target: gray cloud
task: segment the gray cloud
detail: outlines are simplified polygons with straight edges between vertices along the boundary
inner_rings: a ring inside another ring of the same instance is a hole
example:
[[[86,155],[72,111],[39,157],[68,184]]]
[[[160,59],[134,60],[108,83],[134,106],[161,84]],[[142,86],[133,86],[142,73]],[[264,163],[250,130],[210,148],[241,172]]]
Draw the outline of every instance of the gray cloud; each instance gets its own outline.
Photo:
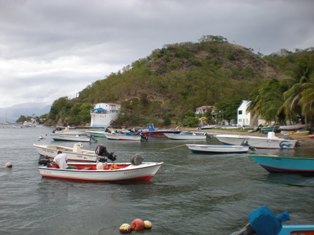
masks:
[[[36,0],[12,1],[0,0],[0,83],[0,103],[4,105],[41,100],[48,103],[61,96],[71,96],[93,82],[103,78],[107,75],[120,69],[136,60],[147,56],[155,49],[170,43],[190,41],[195,42],[204,35],[222,35],[230,41],[255,50],[264,54],[272,53],[284,48],[291,50],[312,47],[314,40],[314,2],[310,0],[293,1],[289,0],[267,0],[263,1],[253,0],[222,0],[218,1],[210,0],[161,0],[157,1],[149,0],[89,0],[60,0],[48,1]]]

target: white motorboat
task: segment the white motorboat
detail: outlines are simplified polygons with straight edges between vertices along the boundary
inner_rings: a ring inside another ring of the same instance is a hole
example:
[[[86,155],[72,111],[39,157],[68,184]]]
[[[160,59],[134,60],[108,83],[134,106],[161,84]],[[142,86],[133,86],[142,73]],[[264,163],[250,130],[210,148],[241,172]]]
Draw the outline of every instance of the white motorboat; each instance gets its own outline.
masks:
[[[105,136],[108,140],[115,140],[132,141],[136,141],[140,142],[142,139],[141,135],[136,135],[129,133],[106,133]]]
[[[199,153],[247,153],[249,150],[249,146],[235,145],[215,145],[197,144],[186,144],[186,145],[192,152]]]
[[[285,139],[277,137],[276,137],[274,132],[269,132],[267,137],[255,136],[238,135],[228,134],[218,134],[214,136],[221,142],[225,144],[238,145],[240,145],[245,142],[250,146],[257,148],[274,149],[294,149],[296,146],[298,141],[293,139]]]
[[[45,178],[49,178],[67,180],[83,181],[96,182],[104,182],[127,181],[150,181],[157,172],[163,163],[163,162],[144,162],[137,165],[130,163],[109,163],[105,164],[105,168],[98,170],[96,163],[92,164],[72,163],[68,163],[71,169],[63,169],[51,167],[44,166],[40,166],[39,169],[40,175]]]
[[[62,134],[53,134],[52,137],[53,140],[56,141],[66,141],[83,142],[89,142],[91,141],[91,137],[86,135],[76,135],[64,134],[66,135]]]
[[[206,133],[200,132],[194,132],[182,131],[184,132],[176,133],[164,133],[165,136],[170,139],[177,140],[206,140]]]

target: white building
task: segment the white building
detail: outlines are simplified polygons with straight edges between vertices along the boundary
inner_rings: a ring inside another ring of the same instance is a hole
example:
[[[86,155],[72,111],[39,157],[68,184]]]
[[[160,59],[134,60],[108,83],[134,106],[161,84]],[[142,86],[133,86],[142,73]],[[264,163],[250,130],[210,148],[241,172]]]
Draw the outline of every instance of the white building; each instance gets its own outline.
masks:
[[[237,110],[237,125],[242,127],[247,126],[252,127],[256,127],[261,124],[264,125],[265,125],[265,120],[260,117],[254,116],[248,111],[248,106],[249,106],[251,101],[243,100],[238,109]]]
[[[251,126],[251,115],[249,111],[248,112],[248,107],[251,101],[243,100],[241,104],[237,110],[237,125],[242,127],[245,126]]]
[[[121,106],[117,104],[109,103],[97,103],[91,111],[90,116],[91,114],[91,122],[90,126],[93,127],[98,127],[105,128],[109,127],[112,121],[117,119]]]

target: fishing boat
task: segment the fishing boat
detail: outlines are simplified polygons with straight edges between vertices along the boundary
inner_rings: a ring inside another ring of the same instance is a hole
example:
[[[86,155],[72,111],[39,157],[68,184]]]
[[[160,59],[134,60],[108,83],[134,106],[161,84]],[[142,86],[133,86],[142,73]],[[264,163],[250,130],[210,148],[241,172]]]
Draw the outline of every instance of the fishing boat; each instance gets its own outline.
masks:
[[[39,169],[40,174],[43,178],[47,178],[67,180],[81,181],[96,182],[105,182],[128,181],[150,181],[154,176],[157,172],[163,163],[164,162],[144,162],[140,164],[136,165],[131,163],[106,163],[104,168],[100,170],[97,169],[96,164],[89,163],[69,163],[67,164],[71,167],[68,169],[63,169],[51,167],[44,166],[40,166]]]
[[[61,134],[53,134],[52,137],[53,140],[56,141],[64,141],[81,142],[91,142],[91,137],[86,135],[73,135],[65,134],[67,135]]]
[[[37,151],[40,155],[45,156],[49,158],[53,158],[57,155],[58,151],[62,151],[62,152],[67,154],[68,158],[68,160],[73,161],[94,162],[99,158],[95,152],[95,151],[83,149],[81,143],[75,143],[73,147],[70,147],[58,145],[45,145],[33,144]]]
[[[314,233],[314,224],[306,224],[302,225],[283,225],[278,235],[313,235]]]
[[[283,157],[275,155],[251,155],[249,157],[266,170],[271,173],[291,173],[309,175],[314,175],[314,158],[296,157]]]
[[[130,133],[106,133],[105,136],[108,140],[114,140],[131,141],[135,141],[140,142],[142,139],[141,135],[137,135]]]
[[[186,145],[192,152],[197,153],[247,153],[249,150],[249,146],[233,145],[215,145],[197,144],[186,144]]]
[[[86,130],[86,133],[91,136],[98,137],[105,137],[106,132],[107,133],[109,133],[104,130]]]
[[[248,145],[256,148],[271,149],[294,149],[299,141],[292,139],[286,139],[277,137],[274,132],[269,132],[267,137],[261,136],[236,135],[230,134],[218,134],[214,136],[221,142],[225,144],[237,145],[241,145],[243,142],[247,142]]]
[[[141,135],[147,138],[150,137],[165,137],[165,134],[170,133],[177,134],[181,132],[181,130],[173,129],[159,129],[155,128],[153,123],[149,123],[147,129],[141,130]]]
[[[164,133],[165,136],[170,139],[175,140],[206,140],[206,133],[200,132],[196,132],[182,131],[184,132],[176,133]]]

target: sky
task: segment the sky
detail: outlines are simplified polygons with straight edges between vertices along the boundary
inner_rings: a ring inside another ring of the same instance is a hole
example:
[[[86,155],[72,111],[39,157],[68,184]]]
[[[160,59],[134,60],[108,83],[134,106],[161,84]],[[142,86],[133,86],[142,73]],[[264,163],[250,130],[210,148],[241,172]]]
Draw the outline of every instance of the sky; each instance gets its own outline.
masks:
[[[124,67],[139,59],[149,56],[153,50],[163,47],[167,44],[185,42],[197,42],[203,35],[219,35],[225,37],[229,42],[253,49],[255,53],[259,52],[266,55],[276,52],[283,48],[292,51],[296,49],[306,49],[314,46],[314,1],[310,0],[131,0],[0,0],[0,107],[8,107],[19,104],[28,103],[41,103],[50,105],[57,99],[61,97],[74,98],[82,90],[94,82],[105,78],[112,73],[116,73]]]

